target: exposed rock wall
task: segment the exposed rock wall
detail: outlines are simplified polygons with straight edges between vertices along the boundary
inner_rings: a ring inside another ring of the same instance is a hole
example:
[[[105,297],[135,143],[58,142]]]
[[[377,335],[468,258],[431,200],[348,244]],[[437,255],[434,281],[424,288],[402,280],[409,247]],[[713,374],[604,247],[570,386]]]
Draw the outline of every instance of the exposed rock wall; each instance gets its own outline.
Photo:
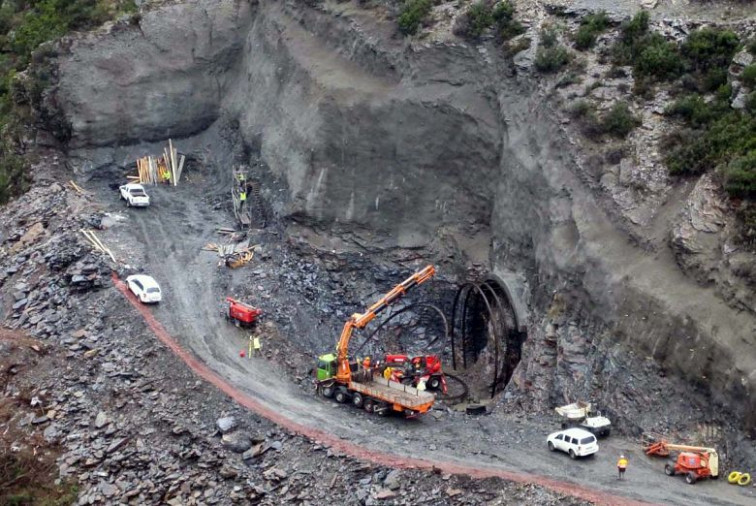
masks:
[[[270,170],[288,182],[287,216],[331,231],[357,230],[374,245],[423,249],[443,236],[454,236],[461,252],[449,262],[461,266],[482,255],[492,271],[518,271],[527,277],[533,296],[533,320],[516,384],[532,394],[538,385],[579,396],[594,395],[607,371],[595,351],[600,347],[620,357],[627,350],[641,360],[652,359],[668,374],[705,387],[708,394],[726,401],[740,418],[756,410],[756,328],[753,313],[733,311],[710,287],[698,285],[680,270],[670,249],[651,254],[631,241],[612,221],[577,171],[568,144],[551,116],[550,106],[525,79],[513,78],[509,64],[488,48],[459,44],[409,45],[387,36],[392,30],[351,3],[334,7],[340,15],[316,11],[297,3],[194,0],[145,14],[139,27],[126,27],[76,41],[60,59],[59,104],[74,129],[71,145],[80,155],[100,146],[191,135],[221,117],[236,120],[245,143],[259,148]],[[554,292],[565,292],[571,302],[560,315],[547,314]],[[563,363],[544,356],[540,346],[558,345],[555,354]],[[553,397],[533,395],[541,407],[553,401]],[[619,367],[610,374],[626,374]]]

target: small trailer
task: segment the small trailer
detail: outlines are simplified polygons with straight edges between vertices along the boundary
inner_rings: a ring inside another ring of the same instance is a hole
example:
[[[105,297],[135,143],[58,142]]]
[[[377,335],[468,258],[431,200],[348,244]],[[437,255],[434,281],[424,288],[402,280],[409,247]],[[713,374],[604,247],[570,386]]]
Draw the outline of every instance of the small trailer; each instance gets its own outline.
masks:
[[[595,416],[591,416],[592,412],[592,407],[591,403],[580,401],[566,405],[554,409],[564,420],[561,425],[563,429],[571,427],[578,427],[587,430],[598,437],[605,437],[610,435],[611,429],[611,421],[606,417],[602,416],[601,412],[597,411]]]
[[[242,326],[253,326],[258,317],[262,314],[262,310],[253,306],[241,302],[231,297],[226,297],[226,300],[229,304],[229,309],[226,317],[231,320],[237,327]]]

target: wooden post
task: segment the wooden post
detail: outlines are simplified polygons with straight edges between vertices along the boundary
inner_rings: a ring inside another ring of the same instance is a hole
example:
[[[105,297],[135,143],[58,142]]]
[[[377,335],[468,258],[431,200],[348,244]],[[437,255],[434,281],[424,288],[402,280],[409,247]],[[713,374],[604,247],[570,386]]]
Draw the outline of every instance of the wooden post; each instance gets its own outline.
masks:
[[[178,181],[181,176],[185,159],[185,155],[181,155],[180,158],[176,176],[176,181],[178,184]]]

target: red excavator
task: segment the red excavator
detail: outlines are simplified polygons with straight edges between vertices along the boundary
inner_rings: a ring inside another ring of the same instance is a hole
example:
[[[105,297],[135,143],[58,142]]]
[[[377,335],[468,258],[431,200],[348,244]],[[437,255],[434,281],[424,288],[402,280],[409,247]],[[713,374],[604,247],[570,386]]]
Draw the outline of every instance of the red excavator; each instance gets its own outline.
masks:
[[[430,265],[416,273],[395,287],[363,313],[355,313],[345,323],[334,354],[327,354],[319,356],[316,371],[316,384],[319,393],[325,397],[332,397],[339,403],[351,402],[354,406],[382,415],[392,411],[404,413],[408,418],[427,412],[436,400],[433,394],[384,378],[367,360],[361,365],[356,362],[350,364],[348,347],[354,328],[362,329],[390,305],[412,288],[425,282],[435,275],[435,268]]]
[[[401,354],[389,354],[385,356],[385,363],[383,369],[391,368],[388,374],[390,379],[417,387],[420,382],[424,382],[427,388],[434,391],[441,390],[444,394],[447,393],[447,388],[445,376],[442,370],[440,357],[433,355],[418,356],[410,358],[408,355]]]
[[[650,444],[645,447],[645,451],[647,455],[669,456],[671,451],[679,451],[676,460],[665,465],[665,473],[669,476],[684,475],[687,483],[692,484],[701,479],[707,478],[718,479],[718,466],[719,460],[717,451],[712,448],[673,444],[662,441]]]

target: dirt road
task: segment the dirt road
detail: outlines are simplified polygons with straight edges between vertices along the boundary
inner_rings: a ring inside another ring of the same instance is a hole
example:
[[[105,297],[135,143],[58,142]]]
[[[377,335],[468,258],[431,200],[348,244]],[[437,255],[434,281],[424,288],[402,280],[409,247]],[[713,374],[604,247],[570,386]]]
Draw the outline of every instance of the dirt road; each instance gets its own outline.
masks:
[[[725,480],[700,482],[694,486],[685,485],[683,478],[673,479],[663,475],[663,461],[645,458],[635,443],[614,436],[601,442],[601,451],[593,458],[573,462],[564,454],[547,452],[545,435],[559,427],[497,414],[476,418],[446,411],[416,420],[372,417],[349,406],[342,406],[315,396],[313,392],[299,386],[274,363],[261,358],[240,358],[239,352],[247,343],[245,334],[227,323],[220,313],[224,296],[250,280],[249,268],[232,271],[216,268],[217,256],[200,250],[205,243],[218,241],[214,228],[228,225],[231,219],[225,212],[212,210],[212,202],[226,193],[225,181],[219,179],[205,181],[197,180],[176,188],[161,187],[150,190],[153,204],[150,208],[127,210],[128,221],[103,233],[104,239],[121,259],[138,266],[158,280],[164,290],[163,301],[159,306],[146,309],[178,344],[200,359],[210,375],[228,383],[232,397],[251,399],[247,407],[261,407],[262,415],[273,413],[282,421],[288,420],[313,434],[331,434],[334,442],[343,441],[342,448],[364,457],[390,459],[390,455],[417,460],[413,464],[438,467],[472,474],[474,468],[482,474],[498,474],[511,479],[528,480],[613,504],[621,502],[616,496],[632,500],[669,504],[754,504],[753,489],[728,486]],[[630,457],[630,467],[626,481],[618,482],[615,475],[615,462],[621,451]],[[116,193],[102,188],[98,198],[115,211],[119,205]],[[278,280],[271,277],[255,282],[255,288],[269,295]],[[309,309],[303,300],[290,310],[306,320]],[[340,324],[334,320],[331,330],[335,340]],[[303,336],[287,335],[290,340],[301,341]]]

